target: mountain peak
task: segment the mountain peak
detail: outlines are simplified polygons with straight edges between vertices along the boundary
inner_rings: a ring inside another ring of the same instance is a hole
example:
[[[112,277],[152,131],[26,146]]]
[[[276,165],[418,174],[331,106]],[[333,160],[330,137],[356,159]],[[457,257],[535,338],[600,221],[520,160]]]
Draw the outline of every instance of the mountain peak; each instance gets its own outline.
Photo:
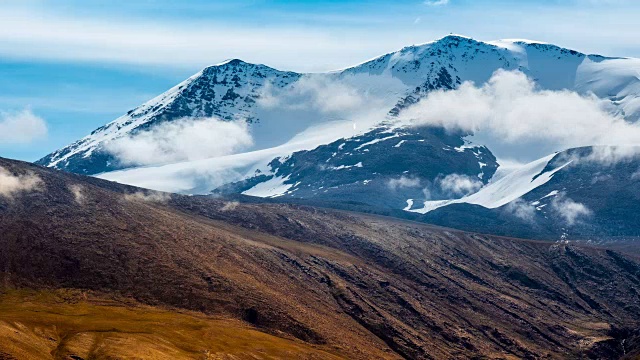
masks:
[[[208,66],[204,69],[212,68],[225,67],[227,66],[234,67],[249,64],[249,63],[237,58],[231,58],[219,63]]]
[[[223,65],[235,66],[242,65],[246,64],[248,63],[240,59],[234,58],[232,59],[227,60],[220,65]]]
[[[405,49],[410,48],[419,48],[429,46],[437,45],[441,45],[458,44],[463,42],[467,43],[484,44],[484,42],[477,40],[467,36],[456,34],[450,34],[438,39],[424,43],[405,47]]]
[[[233,58],[223,61],[223,62],[205,67],[200,73],[204,73],[205,74],[213,72],[222,71],[243,72],[243,69],[252,69],[258,71],[263,71],[270,72],[274,71],[291,73],[286,71],[281,71],[266,65],[258,63],[252,63],[241,60],[242,59]]]
[[[463,35],[451,33],[437,40],[436,41],[436,42],[452,40],[472,40],[477,41],[470,37]]]

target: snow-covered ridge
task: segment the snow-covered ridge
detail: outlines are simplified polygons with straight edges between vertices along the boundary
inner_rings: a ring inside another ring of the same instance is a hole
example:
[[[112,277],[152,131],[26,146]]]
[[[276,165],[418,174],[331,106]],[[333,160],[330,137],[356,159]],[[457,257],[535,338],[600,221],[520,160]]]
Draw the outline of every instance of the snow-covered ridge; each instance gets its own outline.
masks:
[[[557,154],[553,154],[527,164],[496,181],[489,184],[481,189],[477,192],[459,199],[432,201],[425,201],[422,208],[411,209],[411,207],[404,208],[407,211],[424,214],[444,206],[463,203],[479,205],[491,209],[500,207],[518,199],[524,195],[543,185],[549,181],[557,171],[559,171],[571,163],[571,160],[550,170],[546,169],[550,162],[555,158]],[[407,202],[413,205],[414,199],[408,199]]]
[[[110,123],[95,130],[90,134],[76,142],[45,157],[39,163],[58,168],[66,168],[74,161],[89,158],[106,143],[120,137],[142,131],[160,123],[186,117],[216,117],[226,120],[242,119],[251,122],[255,120],[255,115],[252,110],[253,104],[260,94],[260,90],[266,83],[281,87],[296,81],[301,75],[291,72],[280,71],[263,65],[249,64],[237,59],[233,59],[205,68],[169,90],[134,109]]]
[[[85,157],[91,156],[92,152],[96,149],[99,144],[106,142],[131,131],[137,127],[142,125],[159,112],[159,110],[174,100],[179,95],[180,90],[202,75],[201,71],[175,86],[164,93],[150,100],[110,123],[93,131],[90,135],[70,145],[51,154],[50,162],[47,166],[56,167],[61,162],[65,161],[74,154],[83,153]]]

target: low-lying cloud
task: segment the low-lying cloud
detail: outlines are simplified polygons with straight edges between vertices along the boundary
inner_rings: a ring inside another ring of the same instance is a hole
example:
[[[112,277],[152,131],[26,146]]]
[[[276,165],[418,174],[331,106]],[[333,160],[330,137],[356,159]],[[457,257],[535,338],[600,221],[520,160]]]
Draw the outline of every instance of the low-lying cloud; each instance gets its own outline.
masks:
[[[324,138],[323,143],[329,143],[341,138],[347,138],[364,131],[380,123],[395,104],[394,100],[374,89],[366,89],[350,78],[346,79],[329,74],[317,75],[303,75],[291,84],[283,85],[276,81],[267,81],[261,89],[256,100],[255,115],[260,121],[252,125],[256,148],[268,148],[289,142],[308,142],[310,137]],[[391,87],[399,85],[392,81]]]
[[[289,110],[313,110],[327,114],[339,114],[360,111],[365,104],[365,98],[354,88],[338,81],[334,81],[326,77],[320,76],[307,75],[302,77],[297,81],[291,85],[284,88],[280,88],[268,82],[262,90],[258,103],[267,108],[275,108]]]
[[[144,192],[140,191],[135,193],[125,194],[124,196],[125,200],[132,201],[139,201],[157,203],[166,203],[171,199],[171,195],[168,193],[156,191],[150,191]]]
[[[106,150],[112,154],[124,165],[156,165],[208,158],[231,154],[252,145],[253,141],[246,121],[224,121],[214,118],[185,118],[164,123],[147,130],[113,140],[105,145]]]
[[[78,184],[73,184],[68,187],[69,191],[71,192],[74,197],[74,201],[79,205],[84,205],[86,201],[86,198],[83,186]]]
[[[385,183],[390,190],[394,191],[412,189],[418,189],[422,192],[422,196],[423,200],[430,200],[432,197],[432,189],[433,185],[431,181],[422,179],[415,177],[402,175],[398,178],[394,178],[390,179]]]
[[[226,201],[220,209],[220,211],[224,212],[228,211],[232,211],[236,209],[240,204],[238,201]]]
[[[465,196],[476,192],[484,185],[478,178],[474,178],[466,175],[456,174],[455,173],[447,175],[442,178],[438,179],[437,182],[442,190],[446,193],[457,196]]]
[[[387,185],[391,190],[395,190],[405,188],[416,188],[421,186],[421,182],[419,178],[402,176],[401,177],[388,180]]]
[[[17,112],[0,112],[0,143],[15,144],[20,144],[29,143],[35,140],[43,138],[47,135],[48,131],[46,123],[41,117],[37,116],[29,109],[27,109]]]
[[[599,163],[605,165],[612,165],[623,162],[634,160],[639,153],[640,155],[640,144],[637,146],[593,146],[588,156],[576,159],[578,161],[586,161]]]
[[[598,145],[640,145],[640,124],[627,122],[621,115],[616,115],[610,102],[599,99],[593,95],[583,95],[567,90],[542,90],[522,72],[498,70],[485,85],[478,86],[470,82],[463,83],[458,89],[450,91],[434,91],[421,101],[405,110],[400,116],[402,121],[418,126],[439,126],[451,131],[462,131],[478,134],[484,134],[498,141],[517,145],[523,142],[532,142],[540,146],[546,144],[560,150],[572,147]],[[637,153],[634,148],[627,148],[633,154]]]
[[[551,206],[553,210],[559,214],[565,221],[570,226],[575,224],[579,220],[586,217],[592,215],[592,211],[585,205],[581,203],[576,202],[568,197],[563,193],[559,193],[551,202]]]
[[[523,200],[519,198],[505,205],[505,210],[514,216],[526,222],[531,223],[535,221],[536,207]]]
[[[41,186],[43,185],[41,178],[34,174],[15,175],[3,167],[0,167],[0,196],[8,198],[12,198],[19,193],[35,191],[41,190]]]

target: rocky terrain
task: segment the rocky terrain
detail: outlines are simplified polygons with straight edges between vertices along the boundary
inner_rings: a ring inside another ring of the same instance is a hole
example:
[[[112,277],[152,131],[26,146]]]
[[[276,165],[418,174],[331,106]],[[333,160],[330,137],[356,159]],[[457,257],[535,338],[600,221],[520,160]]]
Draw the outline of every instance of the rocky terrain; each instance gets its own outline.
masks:
[[[31,185],[0,192],[0,283],[3,287],[0,304],[26,302],[21,307],[9,306],[16,311],[0,313],[0,325],[23,329],[13,334],[30,334],[34,340],[16,344],[5,330],[0,331],[0,352],[5,358],[18,357],[44,338],[51,351],[39,358],[89,359],[127,356],[115,346],[109,356],[99,352],[101,342],[88,335],[86,342],[95,347],[64,347],[62,339],[72,339],[74,334],[94,333],[96,326],[69,320],[78,308],[68,308],[60,318],[45,320],[46,326],[28,320],[29,311],[46,312],[52,297],[40,300],[32,293],[76,294],[61,301],[94,307],[98,298],[127,304],[133,317],[145,305],[165,314],[188,310],[188,316],[200,316],[232,322],[240,335],[264,339],[273,335],[307,355],[300,357],[317,358],[381,359],[512,358],[620,358],[636,354],[640,314],[640,260],[616,251],[568,244],[531,241],[476,234],[388,218],[295,205],[239,202],[216,197],[169,195],[2,159],[0,165],[7,173],[3,176]],[[149,337],[169,342],[164,352],[154,358],[170,358],[172,349],[179,348],[184,358],[202,358],[212,345],[205,337],[182,349],[174,336],[154,330]],[[265,348],[255,348],[239,355],[220,345],[216,358],[292,358]],[[132,329],[114,320],[102,319],[115,335]],[[165,323],[168,331],[186,326],[178,321]]]
[[[460,133],[450,133],[434,128],[391,128],[382,127],[358,136],[339,140],[312,150],[295,152],[289,156],[275,159],[269,163],[269,171],[260,172],[239,182],[231,183],[215,189],[214,193],[227,195],[241,193],[247,195],[286,201],[301,199],[311,202],[340,203],[351,209],[375,211],[406,208],[407,199],[423,200],[432,196],[447,198],[450,194],[436,191],[435,187],[427,194],[423,193],[425,188],[443,178],[445,174],[454,173],[480,186],[488,183],[498,167],[496,160],[492,153],[484,146],[468,146],[462,139]]]

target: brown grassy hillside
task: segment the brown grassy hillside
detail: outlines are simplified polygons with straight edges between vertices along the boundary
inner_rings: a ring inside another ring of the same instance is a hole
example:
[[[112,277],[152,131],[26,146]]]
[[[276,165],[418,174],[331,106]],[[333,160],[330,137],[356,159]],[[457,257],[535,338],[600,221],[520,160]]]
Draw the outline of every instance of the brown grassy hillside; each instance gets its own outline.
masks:
[[[242,320],[244,329],[259,329],[264,340],[273,335],[299,349],[315,349],[352,359],[539,358],[573,358],[598,352],[616,358],[628,351],[618,346],[626,334],[640,327],[640,263],[635,259],[607,250],[479,235],[390,219],[279,204],[242,204],[202,197],[168,196],[1,159],[0,165],[16,176],[31,173],[40,179],[39,187],[0,198],[0,277],[3,289],[73,289],[133,300],[166,313],[175,308],[203,313],[207,317]],[[94,331],[79,327],[72,332]],[[121,319],[117,312],[106,318]]]
[[[320,350],[321,346],[313,346],[302,342],[265,334],[238,320],[209,317],[199,313],[156,308],[142,305],[124,299],[114,300],[76,291],[14,291],[0,294],[0,349],[0,358],[15,359],[95,359],[118,358],[173,359],[228,359],[249,358],[272,359],[345,359],[327,351]]]

